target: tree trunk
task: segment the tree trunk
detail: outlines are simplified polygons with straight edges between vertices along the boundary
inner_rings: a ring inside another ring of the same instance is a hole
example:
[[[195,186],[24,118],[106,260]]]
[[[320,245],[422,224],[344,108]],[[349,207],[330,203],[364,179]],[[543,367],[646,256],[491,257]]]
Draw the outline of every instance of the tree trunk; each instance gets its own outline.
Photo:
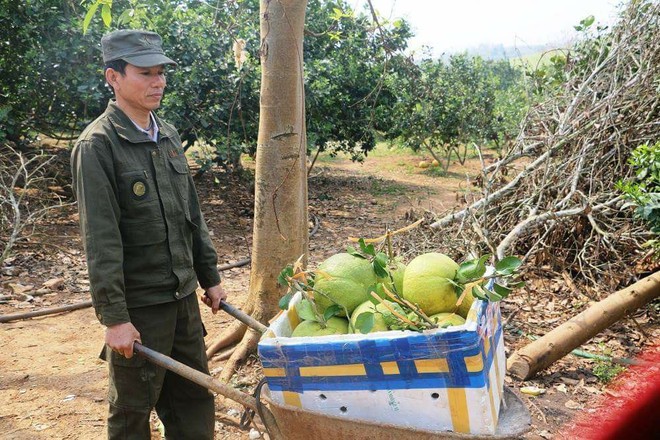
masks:
[[[282,269],[293,263],[302,255],[306,263],[308,247],[308,221],[306,155],[306,136],[303,73],[303,32],[307,0],[262,0],[260,6],[261,28],[261,54],[262,76],[260,102],[260,120],[257,144],[255,186],[255,200],[252,259],[249,294],[244,310],[264,324],[277,313],[279,300],[284,290],[277,285],[277,278]],[[222,379],[229,380],[238,363],[247,353],[255,348],[257,340],[252,330],[248,330],[223,371]]]
[[[624,289],[614,293],[603,300],[594,304],[581,313],[542,337],[515,352],[507,362],[507,370],[513,376],[519,379],[526,380],[564,356],[615,322],[619,321],[625,314],[635,310],[660,296],[660,271],[643,279]]]

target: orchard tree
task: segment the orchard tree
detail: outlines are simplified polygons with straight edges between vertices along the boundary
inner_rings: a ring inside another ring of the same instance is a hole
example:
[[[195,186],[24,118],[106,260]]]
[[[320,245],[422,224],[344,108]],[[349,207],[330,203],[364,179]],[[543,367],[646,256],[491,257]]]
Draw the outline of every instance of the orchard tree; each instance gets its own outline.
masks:
[[[382,106],[389,105],[390,94],[382,87],[391,54],[406,49],[407,41],[412,35],[405,20],[379,21],[377,25],[374,17],[351,9],[347,3],[341,0],[331,1],[311,0],[306,28],[305,50],[306,76],[307,121],[310,150],[317,149],[317,153],[328,150],[333,155],[340,152],[349,154],[353,160],[361,160],[375,145],[375,128],[381,125]]]
[[[303,32],[307,0],[262,0],[260,5],[261,43],[260,49],[262,74],[261,81],[259,134],[257,144],[255,186],[255,209],[250,287],[245,311],[259,321],[266,322],[278,312],[278,301],[283,292],[278,283],[278,275],[284,267],[300,259],[302,265],[306,264],[308,248],[308,212],[306,158],[306,139],[303,70]],[[223,370],[220,379],[228,381],[234,373],[237,364],[256,348],[260,334],[238,322],[224,333],[220,340],[226,340],[226,345],[230,345],[245,335]]]
[[[388,77],[388,88],[398,96],[393,108],[392,125],[384,134],[390,139],[397,139],[404,145],[414,150],[425,149],[439,162],[444,162],[445,171],[454,155],[461,163],[465,160],[469,143],[481,144],[491,142],[499,145],[500,140],[511,135],[526,106],[522,104],[526,96],[519,87],[521,74],[496,63],[463,54],[449,56],[448,61],[425,59],[416,64],[403,59],[398,70]]]
[[[15,143],[28,144],[38,133],[67,138],[75,138],[79,130],[104,108],[104,85],[100,71],[96,44],[101,38],[97,31],[84,36],[80,32],[79,19],[82,9],[77,1],[47,0],[35,0],[27,2],[19,2],[12,0],[0,0],[0,108],[0,142],[6,139]]]

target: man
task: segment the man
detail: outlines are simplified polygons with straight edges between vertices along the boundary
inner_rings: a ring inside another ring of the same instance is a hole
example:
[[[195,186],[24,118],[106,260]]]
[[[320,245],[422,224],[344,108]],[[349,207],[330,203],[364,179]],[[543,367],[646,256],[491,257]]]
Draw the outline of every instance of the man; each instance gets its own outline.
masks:
[[[149,413],[154,406],[164,426],[167,439],[212,439],[214,430],[214,400],[209,391],[159,367],[152,365],[132,352],[135,341],[208,374],[203,329],[195,290],[198,282],[205,291],[203,300],[216,314],[221,300],[226,298],[217,268],[217,257],[201,212],[197,195],[177,131],[153,113],[160,105],[166,84],[164,67],[176,64],[163,53],[161,38],[156,33],[134,30],[119,30],[104,36],[101,41],[106,80],[116,95],[102,115],[88,126],[78,139],[72,153],[73,186],[78,202],[83,243],[86,251],[92,297],[97,317],[106,328],[104,352],[100,356],[109,362],[109,402],[108,437],[112,439],[150,439]]]

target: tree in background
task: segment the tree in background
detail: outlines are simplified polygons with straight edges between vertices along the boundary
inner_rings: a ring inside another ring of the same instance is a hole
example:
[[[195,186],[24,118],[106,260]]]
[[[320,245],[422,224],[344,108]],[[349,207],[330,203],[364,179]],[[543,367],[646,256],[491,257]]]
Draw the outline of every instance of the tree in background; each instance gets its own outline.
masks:
[[[397,98],[392,108],[392,126],[384,133],[387,138],[396,139],[403,145],[415,150],[426,149],[439,162],[444,162],[445,170],[449,165],[452,156],[463,162],[467,153],[467,146],[472,142],[480,146],[491,141],[498,148],[502,141],[513,137],[520,119],[526,110],[526,94],[521,85],[522,73],[510,66],[508,61],[493,62],[462,54],[450,55],[447,61],[424,59],[417,64],[399,58],[398,68],[388,77],[387,86]]]
[[[305,65],[308,136],[310,150],[329,151],[332,155],[342,152],[350,155],[353,160],[361,160],[375,145],[375,128],[382,126],[382,109],[390,104],[392,96],[383,86],[383,82],[390,69],[388,62],[391,54],[405,50],[408,40],[412,35],[408,25],[403,19],[390,22],[380,21],[376,26],[374,18],[353,10],[343,0],[331,1],[311,0],[309,7],[305,44]]]
[[[103,96],[108,94],[104,89],[99,60],[99,49],[100,33],[96,31],[84,36],[80,31],[80,16],[83,12],[77,1],[45,0],[34,0],[27,2],[18,2],[11,0],[0,0],[0,85],[0,142],[6,139],[17,144],[28,144],[38,133],[67,138],[75,138],[80,128],[105,107]]]

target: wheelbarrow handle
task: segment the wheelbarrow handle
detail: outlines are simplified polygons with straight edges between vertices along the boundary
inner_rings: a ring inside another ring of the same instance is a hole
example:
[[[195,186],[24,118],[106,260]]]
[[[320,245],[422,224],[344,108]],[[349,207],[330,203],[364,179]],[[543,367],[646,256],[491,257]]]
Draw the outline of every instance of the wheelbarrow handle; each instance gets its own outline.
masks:
[[[269,328],[258,321],[234,306],[222,300],[219,307],[224,311],[233,317],[237,319],[249,327],[255,330],[261,334],[265,333]]]
[[[163,354],[144,346],[137,342],[134,342],[134,352],[155,364],[179,375],[203,387],[214,391],[251,409],[256,409],[256,399],[229,386],[216,380],[211,376],[190,367]]]
[[[262,405],[258,409],[258,403],[255,397],[237,390],[230,386],[216,380],[211,376],[194,369],[163,354],[144,346],[138,342],[134,342],[134,353],[145,358],[149,361],[197,384],[207,389],[211,390],[240,404],[247,408],[256,411],[262,411],[263,417],[263,423],[268,427],[269,432],[279,428],[272,413]],[[275,431],[274,436],[277,437],[279,431]]]

